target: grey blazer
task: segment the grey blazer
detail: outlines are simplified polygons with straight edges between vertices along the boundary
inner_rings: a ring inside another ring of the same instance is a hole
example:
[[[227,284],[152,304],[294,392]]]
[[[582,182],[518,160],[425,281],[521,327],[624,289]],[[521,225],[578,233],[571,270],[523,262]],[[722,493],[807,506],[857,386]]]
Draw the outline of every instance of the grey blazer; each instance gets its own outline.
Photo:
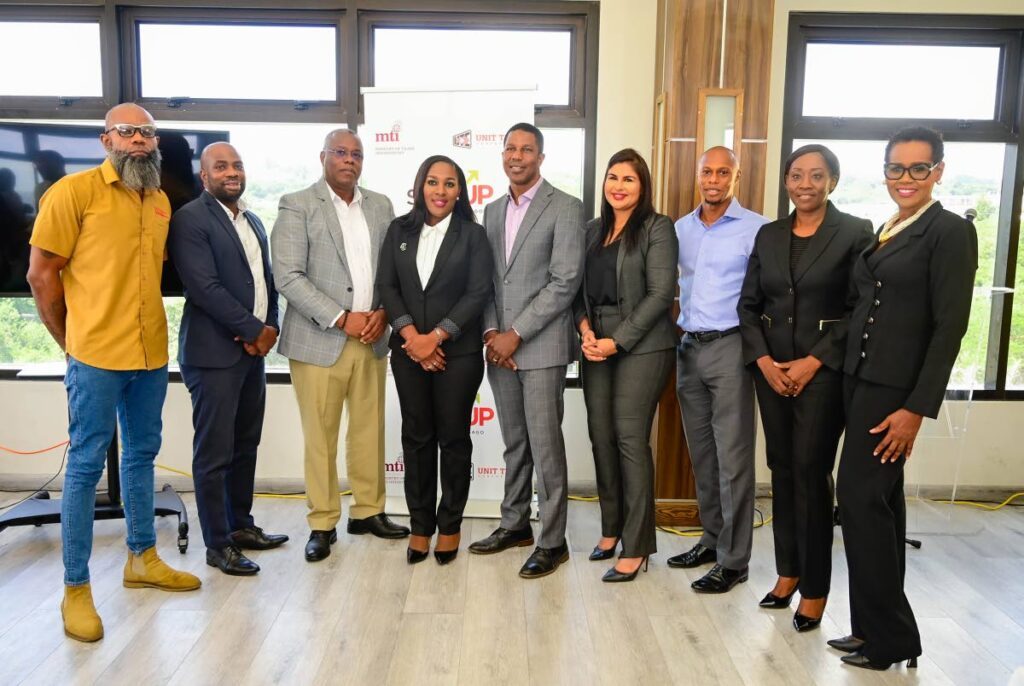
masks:
[[[271,254],[277,288],[287,301],[278,347],[279,353],[291,359],[321,366],[329,366],[337,362],[346,338],[344,331],[330,325],[339,312],[352,308],[352,277],[348,267],[342,232],[326,181],[322,178],[307,189],[282,196],[279,205],[279,213],[271,235]],[[380,249],[388,226],[394,217],[392,203],[386,196],[360,187],[363,212],[370,232],[373,275],[375,280]],[[372,347],[378,357],[386,356],[389,333],[388,329]],[[374,285],[372,310],[380,307],[379,293]]]
[[[616,268],[616,278],[619,310],[622,320],[611,335],[612,339],[628,352],[638,354],[673,348],[679,343],[671,310],[678,277],[678,241],[672,221],[665,215],[653,214],[642,225],[636,248],[627,252],[624,245],[619,247]],[[593,321],[584,272],[584,282],[574,303],[574,321],[577,327],[584,316]],[[601,238],[601,220],[599,216],[586,224],[586,246],[588,256]]]
[[[495,263],[494,299],[484,311],[484,330],[495,329],[503,331],[514,328],[523,340],[513,357],[519,369],[539,369],[568,364],[575,359],[578,346],[572,323],[571,307],[582,278],[584,249],[583,208],[580,200],[554,188],[543,180],[527,211],[515,239],[509,260],[505,258],[505,217],[509,200],[507,195],[491,203],[485,208],[484,223]]]

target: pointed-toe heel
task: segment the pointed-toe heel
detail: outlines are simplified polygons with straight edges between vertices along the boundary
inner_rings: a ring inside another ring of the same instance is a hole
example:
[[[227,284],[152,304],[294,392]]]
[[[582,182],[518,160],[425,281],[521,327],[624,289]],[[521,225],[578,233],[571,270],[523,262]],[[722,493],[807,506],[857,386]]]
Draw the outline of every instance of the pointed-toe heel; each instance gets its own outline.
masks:
[[[618,538],[615,543],[611,548],[605,549],[599,546],[595,546],[593,550],[588,557],[588,561],[604,561],[612,558],[619,543]]]
[[[841,657],[841,661],[852,666],[878,671],[884,671],[896,663],[878,663],[874,662],[860,652],[858,652]],[[918,657],[913,657],[906,660],[906,667],[909,669],[916,669],[918,664]],[[903,662],[901,660],[896,662]]]
[[[407,561],[409,565],[420,563],[428,557],[428,551],[421,551],[411,548],[407,548]]]
[[[770,592],[769,591],[759,603],[760,608],[773,609],[787,609],[790,605],[793,597],[796,591],[795,590],[785,596],[778,596]]]
[[[644,572],[648,572],[649,556],[644,556],[642,563],[633,572],[629,573],[622,572],[618,570],[614,566],[606,571],[602,578],[602,581],[612,583],[633,581],[641,570],[641,567]]]
[[[458,548],[451,550],[443,551],[435,549],[434,554],[436,560],[439,565],[445,565],[453,561],[456,557],[458,553]]]
[[[820,626],[821,622],[821,618],[812,618],[796,612],[793,618],[793,626],[797,632],[805,632],[810,631]]]
[[[841,638],[828,640],[827,645],[837,650],[848,653],[854,653],[860,651],[865,642],[851,634]]]

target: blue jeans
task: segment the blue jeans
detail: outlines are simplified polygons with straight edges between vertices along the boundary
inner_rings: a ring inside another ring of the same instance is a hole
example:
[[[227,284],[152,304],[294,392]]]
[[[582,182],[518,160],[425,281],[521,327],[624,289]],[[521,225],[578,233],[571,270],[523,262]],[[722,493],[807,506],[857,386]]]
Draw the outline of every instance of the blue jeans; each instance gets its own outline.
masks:
[[[121,426],[122,453],[120,462],[122,494],[127,530],[127,545],[132,552],[139,553],[155,545],[154,510],[154,478],[153,463],[161,445],[162,409],[167,390],[168,374],[166,365],[156,370],[111,371],[93,367],[69,357],[65,376],[70,416],[69,433],[70,443],[63,489],[61,518],[65,585],[81,585],[89,582],[88,562],[91,555],[96,488],[105,466],[107,450],[115,432],[115,415]]]

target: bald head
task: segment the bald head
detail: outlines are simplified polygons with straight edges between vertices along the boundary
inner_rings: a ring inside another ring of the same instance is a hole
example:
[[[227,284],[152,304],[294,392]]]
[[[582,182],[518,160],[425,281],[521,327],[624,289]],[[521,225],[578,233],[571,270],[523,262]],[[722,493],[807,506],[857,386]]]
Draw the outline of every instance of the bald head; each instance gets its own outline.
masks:
[[[331,131],[325,136],[323,148],[326,149],[331,149],[336,148],[340,140],[347,137],[351,137],[358,141],[361,149],[362,145],[361,140],[358,135],[354,130],[347,128],[339,128]]]
[[[699,161],[697,168],[697,181],[702,199],[702,203],[706,208],[720,207],[727,208],[735,194],[736,185],[740,176],[737,159],[733,151],[723,146],[715,146],[704,152]]]
[[[153,118],[148,111],[136,104],[132,103],[121,103],[111,108],[107,113],[105,117],[105,129],[110,129],[113,125],[120,124],[128,124],[141,125],[148,124],[152,125],[155,123]]]
[[[238,200],[244,192],[246,179],[244,165],[235,147],[228,142],[217,142],[207,145],[202,151],[200,161],[200,176],[205,190],[227,207],[237,214],[238,210]]]
[[[352,202],[357,182],[361,173],[363,161],[363,145],[357,134],[349,129],[336,129],[327,134],[320,156],[325,181],[336,194],[347,203]]]

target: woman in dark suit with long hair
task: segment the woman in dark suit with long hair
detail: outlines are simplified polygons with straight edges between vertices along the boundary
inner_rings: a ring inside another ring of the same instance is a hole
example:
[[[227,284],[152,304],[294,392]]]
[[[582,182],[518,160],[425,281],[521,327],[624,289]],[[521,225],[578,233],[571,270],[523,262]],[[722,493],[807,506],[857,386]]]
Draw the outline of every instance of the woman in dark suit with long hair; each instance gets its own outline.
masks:
[[[653,486],[654,469],[649,439],[656,404],[670,370],[678,337],[670,314],[677,275],[678,241],[670,218],[654,213],[650,173],[645,161],[635,150],[625,149],[611,156],[606,172],[600,216],[587,224],[584,280],[574,305],[574,318],[583,343],[582,380],[600,499],[602,538],[590,556],[590,560],[609,560],[621,539],[622,557],[602,576],[605,582],[631,581],[656,549]]]
[[[904,467],[911,454],[923,417],[936,417],[968,323],[978,256],[976,229],[970,222],[946,210],[932,198],[933,187],[942,179],[944,148],[941,136],[931,128],[913,127],[896,132],[887,144],[884,172],[887,188],[898,209],[853,267],[856,302],[850,321],[844,368],[845,375],[846,434],[839,467],[837,492],[849,574],[852,635],[828,642],[832,647],[850,653],[842,661],[859,668],[886,669],[893,663],[906,660],[912,668],[921,652],[920,633],[904,591],[906,515],[904,492]]]
[[[851,268],[872,239],[871,222],[840,212],[828,199],[840,179],[840,164],[834,153],[823,145],[806,145],[794,151],[785,162],[783,181],[795,211],[759,229],[738,304],[745,363],[757,366],[753,377],[765,435],[768,462],[772,475],[774,545],[778,579],[773,589],[760,601],[763,608],[787,609],[796,590],[800,591],[800,604],[792,621],[797,631],[806,631],[819,626],[830,588],[833,515],[833,470],[839,439],[843,430],[842,367],[850,312],[849,287]]]
[[[381,249],[377,283],[393,332],[390,340],[392,369],[400,401],[406,498],[410,513],[412,533],[407,554],[410,565],[426,559],[432,535],[439,533],[434,555],[440,565],[453,561],[458,551],[463,512],[469,494],[472,447],[470,425],[473,403],[483,375],[481,312],[491,296],[493,272],[491,252],[483,227],[476,223],[463,171],[450,159],[439,155],[426,158],[416,174],[412,211],[392,221]],[[438,448],[440,452],[441,500],[437,506]]]

